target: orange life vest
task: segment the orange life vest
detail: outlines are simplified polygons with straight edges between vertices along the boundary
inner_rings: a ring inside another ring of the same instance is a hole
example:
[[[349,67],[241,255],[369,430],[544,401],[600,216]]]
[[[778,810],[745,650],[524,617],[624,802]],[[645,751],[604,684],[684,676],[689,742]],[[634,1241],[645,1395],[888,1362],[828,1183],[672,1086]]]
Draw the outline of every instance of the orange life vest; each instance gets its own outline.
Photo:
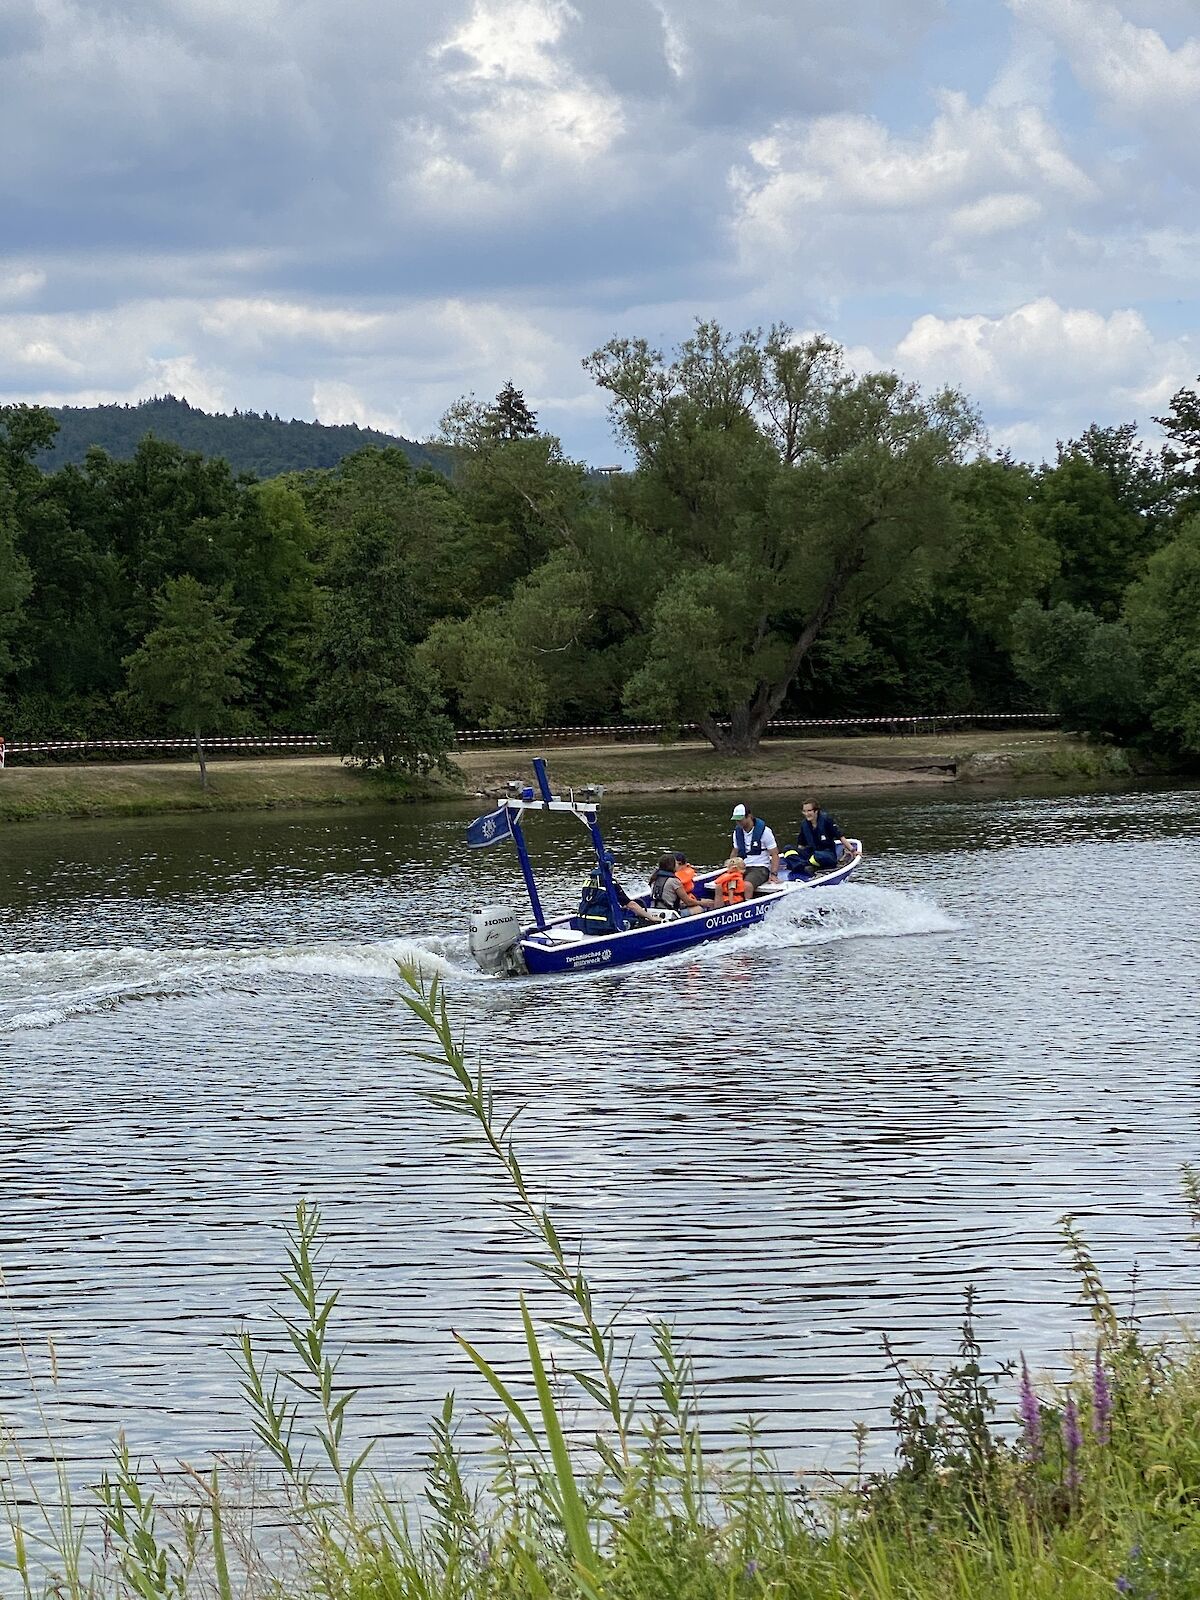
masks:
[[[694,894],[694,885],[696,870],[693,866],[682,864],[676,866],[675,875],[684,889],[690,894]]]
[[[719,904],[734,904],[744,900],[746,896],[746,879],[739,869],[729,869],[718,875],[714,881],[715,898]]]

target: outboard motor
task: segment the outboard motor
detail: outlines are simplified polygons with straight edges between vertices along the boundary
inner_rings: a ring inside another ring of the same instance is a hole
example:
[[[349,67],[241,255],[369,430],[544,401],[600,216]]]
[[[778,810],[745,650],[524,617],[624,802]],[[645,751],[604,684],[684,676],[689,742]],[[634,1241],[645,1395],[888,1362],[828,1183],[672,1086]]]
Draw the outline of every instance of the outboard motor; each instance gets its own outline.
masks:
[[[521,926],[516,912],[509,907],[493,905],[481,908],[473,913],[470,924],[469,945],[471,954],[484,972],[511,976],[524,973],[526,969],[519,945]]]

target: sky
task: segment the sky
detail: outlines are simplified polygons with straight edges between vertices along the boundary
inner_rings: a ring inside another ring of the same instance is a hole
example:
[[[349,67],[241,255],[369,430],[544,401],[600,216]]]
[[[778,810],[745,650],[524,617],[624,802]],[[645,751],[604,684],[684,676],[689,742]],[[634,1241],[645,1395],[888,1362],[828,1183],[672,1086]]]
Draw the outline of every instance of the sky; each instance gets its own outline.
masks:
[[[250,409],[428,437],[459,395],[491,396],[511,378],[571,455],[599,466],[622,458],[582,358],[614,335],[639,336],[669,351],[702,316],[739,330],[778,322],[838,339],[856,370],[889,367],[927,386],[959,385],[981,408],[992,446],[1037,461],[1089,425],[1137,421],[1145,438],[1159,437],[1151,417],[1200,372],[1200,4],[1195,0],[613,0],[21,0],[0,3],[0,400],[83,405],[172,392],[207,410]]]

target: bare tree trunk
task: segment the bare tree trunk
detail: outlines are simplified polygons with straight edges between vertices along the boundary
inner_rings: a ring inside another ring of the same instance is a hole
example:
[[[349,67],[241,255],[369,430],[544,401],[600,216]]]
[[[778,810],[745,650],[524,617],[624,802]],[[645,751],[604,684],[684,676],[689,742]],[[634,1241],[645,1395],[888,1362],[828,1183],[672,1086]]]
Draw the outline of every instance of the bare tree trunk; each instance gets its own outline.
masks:
[[[197,752],[202,790],[207,790],[207,770],[200,729],[196,728],[194,735]]]

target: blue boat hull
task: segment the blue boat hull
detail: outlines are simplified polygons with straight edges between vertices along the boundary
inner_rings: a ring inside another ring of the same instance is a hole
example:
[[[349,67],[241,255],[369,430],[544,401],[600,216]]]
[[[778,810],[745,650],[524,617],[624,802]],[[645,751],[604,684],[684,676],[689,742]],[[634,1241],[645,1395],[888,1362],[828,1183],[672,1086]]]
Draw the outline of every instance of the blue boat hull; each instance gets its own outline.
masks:
[[[863,859],[860,853],[812,881],[787,884],[745,903],[667,922],[648,925],[639,923],[624,932],[585,936],[572,929],[570,916],[549,924],[545,930],[526,929],[520,940],[520,948],[528,973],[536,975],[602,970],[661,957],[741,932],[765,919],[780,903],[796,904],[799,897],[846,882]]]

